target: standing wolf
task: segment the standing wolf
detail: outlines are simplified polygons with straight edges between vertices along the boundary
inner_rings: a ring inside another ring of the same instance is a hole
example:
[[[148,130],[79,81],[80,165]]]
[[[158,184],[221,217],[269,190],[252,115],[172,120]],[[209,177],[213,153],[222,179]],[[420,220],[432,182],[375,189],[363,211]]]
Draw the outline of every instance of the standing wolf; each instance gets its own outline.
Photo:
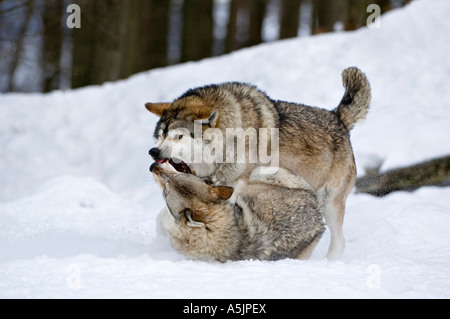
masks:
[[[189,90],[171,103],[146,103],[146,109],[160,117],[154,135],[158,141],[156,147],[151,149],[149,153],[158,164],[168,159],[178,171],[192,171],[195,175],[205,178],[215,185],[224,185],[233,186],[239,178],[246,177],[259,163],[247,163],[207,161],[195,162],[188,158],[174,158],[174,149],[181,145],[188,147],[199,142],[194,133],[194,122],[199,121],[202,125],[203,134],[210,128],[218,129],[225,136],[229,128],[255,129],[268,128],[278,128],[278,146],[279,166],[287,169],[307,181],[316,192],[324,211],[325,219],[331,234],[331,243],[327,254],[327,258],[338,258],[345,248],[345,241],[342,230],[346,199],[354,184],[356,176],[356,167],[349,137],[349,133],[356,123],[366,117],[371,99],[370,86],[366,76],[358,68],[352,67],[344,70],[342,76],[345,92],[338,106],[332,111],[295,103],[273,100],[253,86],[236,82],[202,87]],[[203,150],[218,139],[204,140],[200,141]],[[229,152],[226,143],[230,139],[223,139],[220,150],[225,153]],[[264,135],[265,142],[272,143],[271,136]]]

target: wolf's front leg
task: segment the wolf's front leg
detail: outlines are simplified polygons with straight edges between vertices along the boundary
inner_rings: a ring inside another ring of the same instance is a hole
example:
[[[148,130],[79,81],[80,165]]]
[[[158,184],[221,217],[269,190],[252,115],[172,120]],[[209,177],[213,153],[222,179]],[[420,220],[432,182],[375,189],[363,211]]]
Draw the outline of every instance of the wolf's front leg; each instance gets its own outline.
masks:
[[[285,187],[292,189],[298,189],[313,190],[312,186],[302,177],[284,168],[278,167],[267,167],[259,166],[252,171],[249,178],[249,182],[257,182]]]
[[[231,186],[241,177],[246,175],[251,168],[247,169],[248,164],[234,163],[222,163],[212,174],[208,176],[206,182],[212,185],[217,186]]]

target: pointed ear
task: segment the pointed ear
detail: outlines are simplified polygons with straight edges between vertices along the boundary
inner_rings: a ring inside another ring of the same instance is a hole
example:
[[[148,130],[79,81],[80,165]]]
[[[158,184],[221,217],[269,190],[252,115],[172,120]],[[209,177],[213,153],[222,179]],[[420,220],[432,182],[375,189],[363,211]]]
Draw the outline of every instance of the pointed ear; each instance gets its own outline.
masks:
[[[163,113],[170,105],[170,103],[151,103],[149,102],[145,104],[146,109],[152,113],[160,117],[161,117]]]
[[[212,186],[210,189],[211,194],[215,195],[216,197],[221,199],[226,200],[230,198],[234,190],[234,188],[233,187],[223,186]]]
[[[205,226],[207,219],[207,215],[200,211],[193,211],[187,208],[186,208],[184,212],[185,216],[187,220],[187,226],[192,227],[205,227]]]
[[[219,111],[217,110],[215,110],[211,112],[208,118],[205,118],[201,120],[202,125],[203,124],[207,124],[211,127],[215,127],[216,125],[219,113]]]

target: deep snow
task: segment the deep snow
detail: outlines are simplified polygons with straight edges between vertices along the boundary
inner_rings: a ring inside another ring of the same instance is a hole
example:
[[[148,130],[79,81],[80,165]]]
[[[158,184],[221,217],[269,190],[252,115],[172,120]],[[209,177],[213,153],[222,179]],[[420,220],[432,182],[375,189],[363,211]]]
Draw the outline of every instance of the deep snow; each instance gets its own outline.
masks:
[[[250,261],[219,263],[190,260],[174,251],[165,236],[156,230],[156,216],[164,206],[160,191],[148,170],[151,160],[146,151],[154,144],[152,134],[157,118],[145,111],[144,102],[172,100],[189,88],[210,83],[236,80],[256,84],[273,98],[299,102],[331,109],[338,103],[343,92],[340,75],[344,68],[355,64],[366,73],[372,85],[373,101],[367,120],[354,129],[351,136],[359,173],[372,166],[381,166],[382,170],[409,164],[449,153],[450,95],[449,22],[446,16],[450,9],[449,0],[417,0],[408,6],[382,16],[380,28],[330,34],[275,42],[239,51],[226,56],[141,73],[126,80],[77,90],[44,94],[0,94],[0,254],[0,298],[110,298],[318,298],[450,298],[450,292],[450,188],[426,187],[413,192],[399,192],[380,198],[352,193],[348,200],[344,228],[348,246],[340,260],[331,262],[324,259],[329,239],[327,232],[310,260]]]

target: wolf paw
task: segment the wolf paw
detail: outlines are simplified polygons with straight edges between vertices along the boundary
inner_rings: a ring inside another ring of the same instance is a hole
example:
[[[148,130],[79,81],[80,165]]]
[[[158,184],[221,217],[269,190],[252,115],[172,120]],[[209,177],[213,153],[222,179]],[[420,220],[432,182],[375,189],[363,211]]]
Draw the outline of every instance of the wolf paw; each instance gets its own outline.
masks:
[[[274,185],[285,187],[293,189],[313,189],[310,185],[304,178],[300,176],[295,174],[288,170],[280,167],[263,167],[261,166],[254,169],[251,173],[249,179],[250,182],[259,182]]]

